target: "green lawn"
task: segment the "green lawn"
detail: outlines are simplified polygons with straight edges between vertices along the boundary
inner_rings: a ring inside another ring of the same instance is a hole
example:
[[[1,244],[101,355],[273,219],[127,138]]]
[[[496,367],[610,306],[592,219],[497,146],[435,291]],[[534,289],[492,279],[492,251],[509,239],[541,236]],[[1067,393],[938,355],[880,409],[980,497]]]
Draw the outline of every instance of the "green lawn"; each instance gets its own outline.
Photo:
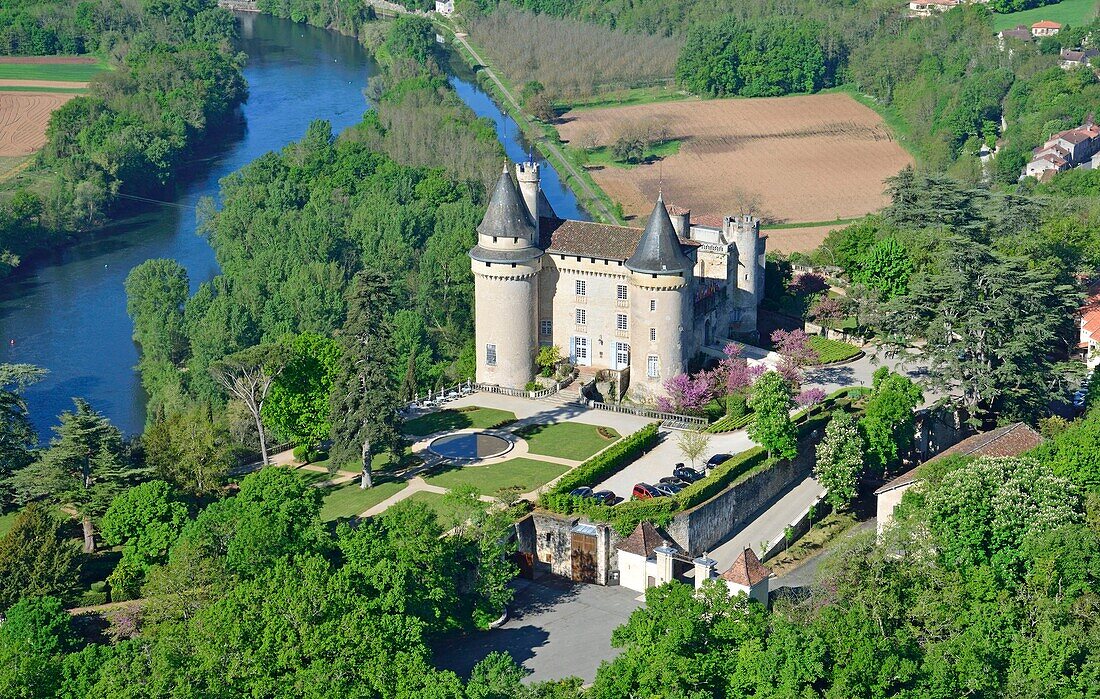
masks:
[[[673,139],[648,147],[644,150],[642,163],[629,163],[616,159],[610,147],[602,146],[588,150],[579,151],[585,159],[584,166],[589,167],[606,167],[611,166],[625,169],[629,169],[643,163],[649,163],[678,153],[682,144],[681,140]]]
[[[14,64],[6,63],[0,64],[0,79],[25,80],[86,82],[99,73],[107,69],[106,63],[101,62],[94,64]]]
[[[448,471],[426,479],[430,484],[451,489],[461,486],[473,486],[482,493],[492,495],[505,488],[518,487],[521,492],[529,492],[555,478],[568,470],[567,466],[523,458],[517,458],[504,462],[486,466],[468,466]]]
[[[393,456],[387,452],[376,454],[372,459],[372,469],[375,473],[391,471],[400,468],[410,467],[414,462],[418,462],[418,458],[414,456],[411,448],[406,448],[400,460],[394,460]],[[350,472],[359,473],[360,470],[358,462],[353,464],[342,464],[339,470],[343,472]],[[314,462],[312,465],[327,467],[329,460],[328,458]]]
[[[1028,26],[1040,20],[1049,20],[1078,27],[1088,23],[1097,15],[1097,0],[1063,0],[1059,3],[1008,14],[993,14],[993,26],[995,31],[1009,29],[1021,24]]]
[[[392,481],[379,484],[372,488],[364,490],[359,487],[359,481],[355,480],[340,486],[327,488],[323,500],[321,516],[324,521],[328,521],[358,515],[404,489],[408,484],[404,481]]]
[[[427,414],[406,422],[404,428],[406,433],[415,436],[423,436],[437,432],[470,428],[488,429],[516,419],[516,415],[512,412],[496,409],[473,406],[467,409],[447,409]]]
[[[859,347],[845,342],[830,339],[817,335],[810,335],[809,342],[811,346],[818,354],[818,360],[821,365],[850,359],[858,355],[861,351]]]
[[[10,530],[13,526],[19,514],[18,510],[6,514],[0,515],[0,538],[4,537]]]
[[[527,441],[530,453],[578,461],[582,461],[616,441],[621,436],[614,429],[578,423],[563,422],[547,425],[530,425],[517,430],[516,434]],[[601,429],[612,438],[607,438],[600,434]]]
[[[448,501],[444,495],[425,491],[421,491],[415,493],[407,498],[406,501],[416,502],[426,504],[435,511],[440,522],[445,527],[449,527],[455,525],[456,513],[456,507]],[[488,508],[488,502],[484,505]]]
[[[556,106],[563,111],[644,104],[656,102],[690,99],[695,97],[686,91],[681,90],[672,83],[662,85],[613,91],[587,97],[580,97],[569,100],[560,100]]]
[[[0,92],[22,92],[45,93],[61,93],[84,94],[88,91],[83,88],[49,87],[13,86],[0,86]]]

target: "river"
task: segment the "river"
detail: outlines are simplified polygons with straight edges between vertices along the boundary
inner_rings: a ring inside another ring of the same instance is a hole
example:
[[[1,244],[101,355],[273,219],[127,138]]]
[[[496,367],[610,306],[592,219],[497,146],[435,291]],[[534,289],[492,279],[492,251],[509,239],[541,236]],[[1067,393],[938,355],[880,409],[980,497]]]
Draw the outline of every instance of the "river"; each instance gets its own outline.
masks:
[[[0,361],[32,363],[49,369],[48,377],[25,392],[34,425],[45,439],[59,412],[72,408],[72,397],[83,397],[129,435],[139,433],[144,426],[146,397],[135,368],[139,358],[125,306],[124,279],[132,268],[150,258],[174,258],[188,270],[193,290],[219,271],[208,241],[196,234],[196,205],[203,196],[217,197],[219,179],[266,153],[300,138],[312,119],[329,119],[336,133],[359,121],[368,105],[362,92],[376,67],[369,54],[353,38],[267,16],[243,14],[239,49],[250,56],[245,71],[250,97],[235,116],[217,129],[218,137],[196,161],[172,200],[118,222],[107,233],[27,264],[5,283],[0,300]],[[460,69],[450,76],[452,85],[478,115],[492,119],[509,156],[519,160],[527,151],[516,126]],[[588,218],[548,163],[542,162],[544,186],[549,200],[559,215],[572,218]]]

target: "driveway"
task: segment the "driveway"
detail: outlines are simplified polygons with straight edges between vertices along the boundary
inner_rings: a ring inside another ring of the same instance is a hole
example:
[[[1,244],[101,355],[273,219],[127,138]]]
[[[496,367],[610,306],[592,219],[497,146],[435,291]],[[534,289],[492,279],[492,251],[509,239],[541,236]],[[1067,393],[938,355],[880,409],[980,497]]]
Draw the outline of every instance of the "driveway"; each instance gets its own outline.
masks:
[[[519,664],[532,671],[526,681],[541,681],[576,676],[588,683],[593,681],[600,663],[618,656],[619,650],[611,647],[610,640],[613,629],[626,622],[632,612],[641,605],[635,592],[626,588],[576,584],[564,579],[548,577],[537,582],[521,579],[516,581],[517,592],[509,620],[499,629],[441,640],[435,649],[435,664],[443,669],[450,669],[465,679],[477,663],[493,651],[505,651]]]
[[[660,434],[661,442],[652,450],[619,472],[613,475],[598,485],[593,489],[600,490],[606,489],[625,499],[630,499],[634,484],[641,482],[655,484],[663,477],[672,475],[676,462],[690,463],[679,450],[677,443],[679,432],[662,430]],[[711,455],[719,453],[736,454],[755,446],[743,429],[734,432],[712,435],[707,449],[702,457],[696,461],[696,467],[701,469]]]

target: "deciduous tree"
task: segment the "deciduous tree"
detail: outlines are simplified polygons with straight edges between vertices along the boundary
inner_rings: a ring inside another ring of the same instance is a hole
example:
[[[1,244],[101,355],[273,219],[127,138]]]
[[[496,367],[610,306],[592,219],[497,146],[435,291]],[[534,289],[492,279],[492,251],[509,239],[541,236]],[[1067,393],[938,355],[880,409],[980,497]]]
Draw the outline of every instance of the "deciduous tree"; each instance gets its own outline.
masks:
[[[865,443],[853,416],[846,411],[838,410],[833,415],[826,427],[823,439],[817,446],[814,473],[818,481],[826,490],[826,500],[835,508],[845,507],[853,501],[856,495],[860,476],[864,467],[863,458]]]
[[[764,447],[771,457],[792,458],[797,454],[797,429],[790,417],[790,412],[793,407],[792,389],[787,380],[777,372],[770,371],[763,374],[753,385],[749,405],[755,413],[755,419],[748,428],[749,437]]]
[[[212,376],[232,398],[236,398],[246,406],[253,418],[257,429],[262,462],[265,466],[269,461],[265,431],[262,418],[264,405],[270,393],[275,380],[285,368],[288,354],[285,348],[277,345],[258,345],[228,356],[210,366],[210,371]]]

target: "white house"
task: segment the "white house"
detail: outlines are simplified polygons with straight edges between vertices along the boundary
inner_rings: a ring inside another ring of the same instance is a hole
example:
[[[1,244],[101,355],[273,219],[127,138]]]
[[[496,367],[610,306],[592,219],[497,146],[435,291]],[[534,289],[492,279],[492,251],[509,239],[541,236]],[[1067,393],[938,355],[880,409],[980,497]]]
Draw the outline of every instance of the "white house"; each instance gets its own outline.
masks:
[[[1089,296],[1085,303],[1080,310],[1080,336],[1079,347],[1083,352],[1087,368],[1091,371],[1100,365],[1100,282],[1096,282],[1089,288]]]
[[[664,547],[665,541],[650,522],[641,522],[630,535],[616,546],[620,576],[620,585],[639,592],[643,592],[650,587],[660,584],[656,549]]]

